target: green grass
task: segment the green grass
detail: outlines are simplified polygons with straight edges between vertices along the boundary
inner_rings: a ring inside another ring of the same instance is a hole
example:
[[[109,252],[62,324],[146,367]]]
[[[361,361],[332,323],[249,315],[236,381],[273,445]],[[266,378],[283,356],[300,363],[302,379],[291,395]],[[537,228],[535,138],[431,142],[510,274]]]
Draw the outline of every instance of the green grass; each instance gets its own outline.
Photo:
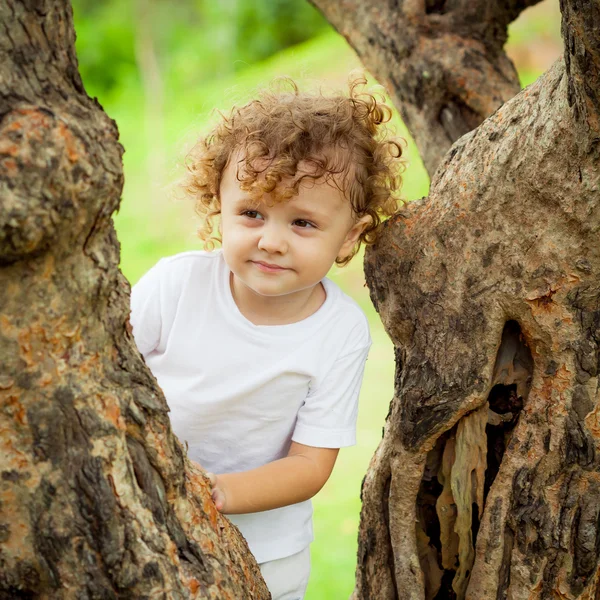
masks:
[[[234,79],[208,83],[200,89],[168,91],[163,126],[164,140],[153,138],[153,129],[144,127],[142,120],[143,99],[138,88],[124,89],[106,109],[109,115],[117,120],[126,152],[124,160],[126,181],[122,204],[115,222],[121,246],[121,268],[132,284],[161,257],[182,251],[201,248],[194,234],[193,208],[190,203],[171,199],[167,183],[177,178],[177,165],[194,139],[211,121],[212,108],[225,109],[252,96],[257,87],[280,75],[290,75],[304,86],[313,86],[317,80],[323,80],[328,88],[342,88],[350,70],[360,66],[357,58],[342,38],[332,32],[285,52],[264,63],[250,67]],[[364,283],[361,254],[345,269],[334,269],[330,276],[363,307],[370,321],[373,343],[366,369],[360,402],[357,446],[342,450],[331,479],[314,500],[316,540],[312,546],[312,571],[307,600],[335,600],[349,597],[353,587],[358,523],[360,510],[360,485],[370,459],[381,438],[382,427],[393,392],[393,348],[370,302]],[[402,124],[396,116],[395,125],[408,142],[405,156],[410,160],[403,189],[405,199],[419,198],[428,192],[428,178],[414,146]],[[157,147],[162,150],[164,177],[156,179],[148,170],[145,162],[148,151]]]

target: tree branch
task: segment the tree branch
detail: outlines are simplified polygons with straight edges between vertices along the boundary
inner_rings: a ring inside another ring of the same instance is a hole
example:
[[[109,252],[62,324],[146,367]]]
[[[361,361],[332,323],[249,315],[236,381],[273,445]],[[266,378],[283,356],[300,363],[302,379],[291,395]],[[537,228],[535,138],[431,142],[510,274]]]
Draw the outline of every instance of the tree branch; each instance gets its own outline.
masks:
[[[0,64],[0,79],[3,83],[3,93],[0,97],[0,114],[5,114],[14,103],[14,98],[19,97],[22,102],[34,102],[42,95],[50,103],[57,104],[66,100],[61,91],[67,87],[71,89],[71,99],[88,100],[78,71],[74,45],[75,39],[74,31],[71,25],[71,11],[69,3],[49,0],[27,3],[22,3],[8,0],[0,4],[0,23],[3,32],[0,36],[0,51],[4,57]],[[39,20],[42,15],[45,19],[49,28],[39,28]],[[27,4],[35,5],[35,9],[30,10],[26,9]]]
[[[526,8],[538,0],[509,1],[491,4],[486,0],[471,1],[465,0],[407,0],[403,3],[348,0],[311,0],[334,26],[351,44],[365,65],[387,89],[414,138],[428,171],[431,177],[450,145],[464,134],[478,126],[483,120],[519,91],[518,76],[511,62],[502,50],[507,34],[507,25]]]
[[[448,15],[456,32],[465,37],[473,37],[486,43],[489,48],[497,52],[501,51],[507,39],[507,28],[510,23],[517,19],[523,10],[540,2],[542,0],[508,0],[489,2],[474,2],[467,0],[447,0],[440,9],[430,11],[437,12],[443,15]],[[432,4],[436,4],[435,0],[430,0]]]
[[[568,92],[569,104],[574,108],[576,119],[586,124],[590,137],[590,142],[597,143],[600,138],[600,2],[596,0],[561,0],[562,24],[562,34],[565,46],[564,57],[567,70],[569,85]]]

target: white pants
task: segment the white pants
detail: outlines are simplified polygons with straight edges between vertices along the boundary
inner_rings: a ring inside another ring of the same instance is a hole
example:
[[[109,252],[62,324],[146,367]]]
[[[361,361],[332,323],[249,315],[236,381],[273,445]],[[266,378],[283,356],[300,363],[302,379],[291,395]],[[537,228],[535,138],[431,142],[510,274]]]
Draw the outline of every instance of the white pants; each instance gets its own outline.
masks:
[[[266,562],[259,564],[262,575],[272,596],[272,600],[303,600],[308,583],[310,572],[310,548],[306,547],[305,549],[296,554],[286,557]]]

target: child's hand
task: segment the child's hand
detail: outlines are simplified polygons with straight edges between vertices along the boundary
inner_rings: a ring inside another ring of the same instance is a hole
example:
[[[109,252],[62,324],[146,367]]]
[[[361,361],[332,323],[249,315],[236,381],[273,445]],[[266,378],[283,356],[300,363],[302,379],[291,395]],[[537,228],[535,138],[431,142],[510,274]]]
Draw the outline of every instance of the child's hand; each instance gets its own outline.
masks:
[[[226,494],[224,488],[219,480],[218,476],[213,473],[205,473],[210,482],[212,491],[211,495],[217,509],[221,512],[225,512],[226,506]]]

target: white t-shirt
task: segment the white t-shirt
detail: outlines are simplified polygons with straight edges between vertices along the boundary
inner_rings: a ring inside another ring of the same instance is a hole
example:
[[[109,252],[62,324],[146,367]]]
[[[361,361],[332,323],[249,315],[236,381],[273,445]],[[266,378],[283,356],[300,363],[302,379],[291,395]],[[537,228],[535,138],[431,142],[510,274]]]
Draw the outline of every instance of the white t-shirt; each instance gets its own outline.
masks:
[[[167,398],[173,430],[180,440],[188,442],[188,456],[210,472],[225,473],[249,470],[286,456],[292,441],[315,447],[337,448],[354,445],[358,397],[371,340],[367,321],[359,306],[328,279],[323,280],[327,300],[314,314],[296,323],[274,326],[256,326],[241,314],[232,296],[229,269],[220,251],[211,252],[193,251],[160,260],[133,288],[131,298],[131,321],[136,344]],[[259,563],[289,556],[304,549],[313,540],[311,500],[281,508],[257,513],[228,516],[242,532]]]

